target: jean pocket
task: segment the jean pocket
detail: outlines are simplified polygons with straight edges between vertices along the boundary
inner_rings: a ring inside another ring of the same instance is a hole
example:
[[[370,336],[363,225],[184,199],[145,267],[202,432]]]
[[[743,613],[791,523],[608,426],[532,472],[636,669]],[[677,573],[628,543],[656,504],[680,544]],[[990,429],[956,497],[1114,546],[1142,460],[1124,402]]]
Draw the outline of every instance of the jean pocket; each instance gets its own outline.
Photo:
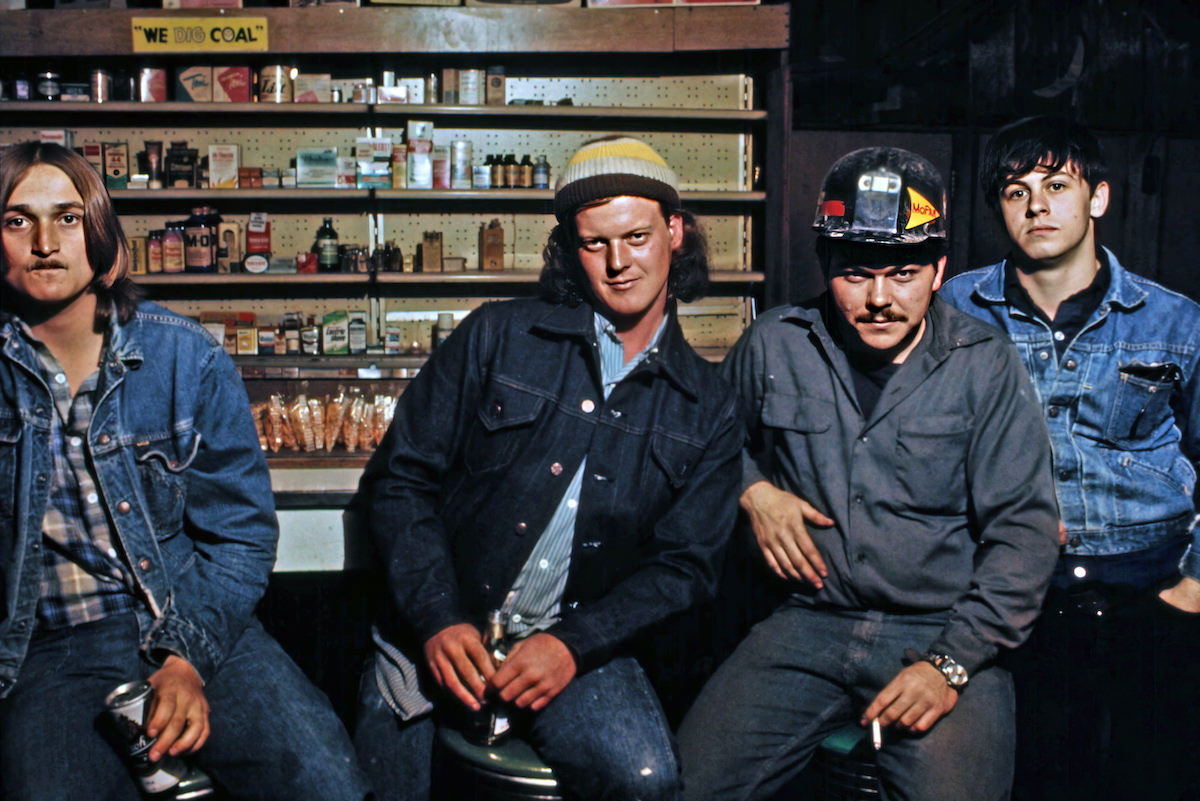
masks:
[[[1103,433],[1105,439],[1120,448],[1131,449],[1148,446],[1155,432],[1169,421],[1172,415],[1170,404],[1171,395],[1182,375],[1179,366],[1170,362],[1147,364],[1133,362],[1120,367],[1117,390]]]

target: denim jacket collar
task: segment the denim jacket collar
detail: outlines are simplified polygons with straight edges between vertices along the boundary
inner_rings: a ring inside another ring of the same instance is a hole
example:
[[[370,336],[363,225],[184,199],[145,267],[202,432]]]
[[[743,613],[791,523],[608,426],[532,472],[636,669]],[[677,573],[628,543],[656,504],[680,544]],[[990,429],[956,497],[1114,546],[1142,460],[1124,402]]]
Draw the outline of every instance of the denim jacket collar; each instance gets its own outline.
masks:
[[[1124,269],[1111,251],[1102,246],[1103,256],[1107,258],[1111,273],[1111,280],[1109,288],[1100,304],[1101,309],[1116,308],[1130,310],[1141,306],[1148,296],[1148,292],[1132,280],[1130,274]],[[1007,259],[986,269],[973,288],[974,294],[983,301],[994,304],[1007,304],[1004,292],[1004,275]]]
[[[698,397],[698,384],[694,365],[690,358],[690,351],[678,322],[675,305],[671,304],[668,309],[669,319],[658,346],[650,351],[642,368],[661,373],[692,398]],[[594,340],[593,307],[586,302],[571,306],[560,304],[552,305],[542,318],[534,322],[533,328],[552,335],[581,339],[590,343]]]

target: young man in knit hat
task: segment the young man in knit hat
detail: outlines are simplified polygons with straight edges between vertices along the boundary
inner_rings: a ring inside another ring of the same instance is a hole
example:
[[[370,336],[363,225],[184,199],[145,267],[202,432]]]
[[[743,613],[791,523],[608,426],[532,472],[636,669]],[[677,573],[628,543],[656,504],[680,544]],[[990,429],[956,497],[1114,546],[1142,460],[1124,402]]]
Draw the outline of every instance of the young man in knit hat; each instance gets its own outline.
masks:
[[[540,298],[488,303],[470,314],[401,395],[389,433],[366,469],[360,494],[370,502],[370,530],[386,570],[389,603],[374,632],[378,651],[361,689],[356,745],[382,799],[428,799],[435,723],[507,705],[513,729],[552,767],[569,797],[663,800],[679,796],[679,772],[666,719],[631,647],[648,628],[712,595],[720,555],[734,521],[742,432],[734,393],[684,340],[674,303],[694,299],[706,285],[708,257],[693,217],[679,209],[677,177],[651,147],[635,138],[615,137],[588,143],[573,156],[558,180],[553,206],[558,222],[546,246]],[[498,666],[484,644],[488,617],[502,620],[510,648]]]

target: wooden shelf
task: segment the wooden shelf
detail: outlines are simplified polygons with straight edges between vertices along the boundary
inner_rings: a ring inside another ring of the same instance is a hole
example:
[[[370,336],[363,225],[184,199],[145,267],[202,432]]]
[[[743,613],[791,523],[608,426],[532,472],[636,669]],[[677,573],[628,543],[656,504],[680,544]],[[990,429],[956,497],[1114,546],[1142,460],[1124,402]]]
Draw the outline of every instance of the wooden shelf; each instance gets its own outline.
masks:
[[[711,51],[786,50],[789,46],[789,3],[748,7],[646,8],[605,9],[528,7],[405,7],[190,9],[18,10],[5,13],[0,32],[0,51],[7,57],[56,57],[135,56],[131,20],[141,17],[261,18],[268,22],[268,50],[250,53],[254,58],[316,52],[334,53],[485,54],[492,56],[535,53],[584,54],[642,53],[661,54]],[[179,57],[194,58],[196,54],[180,51]]]

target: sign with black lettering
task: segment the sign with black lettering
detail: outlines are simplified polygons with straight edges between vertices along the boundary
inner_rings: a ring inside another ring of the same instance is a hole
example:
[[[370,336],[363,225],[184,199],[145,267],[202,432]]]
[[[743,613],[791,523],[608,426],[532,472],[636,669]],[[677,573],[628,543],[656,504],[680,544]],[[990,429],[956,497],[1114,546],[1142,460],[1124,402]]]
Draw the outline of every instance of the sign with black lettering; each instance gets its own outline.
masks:
[[[268,30],[267,19],[263,17],[132,17],[133,52],[138,53],[197,52],[266,52],[268,48]]]

